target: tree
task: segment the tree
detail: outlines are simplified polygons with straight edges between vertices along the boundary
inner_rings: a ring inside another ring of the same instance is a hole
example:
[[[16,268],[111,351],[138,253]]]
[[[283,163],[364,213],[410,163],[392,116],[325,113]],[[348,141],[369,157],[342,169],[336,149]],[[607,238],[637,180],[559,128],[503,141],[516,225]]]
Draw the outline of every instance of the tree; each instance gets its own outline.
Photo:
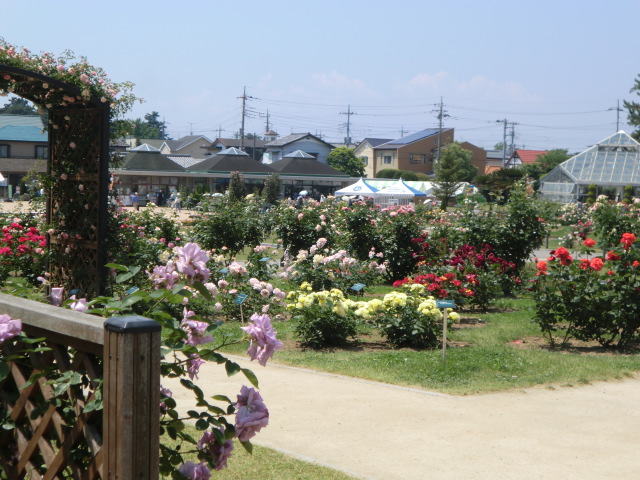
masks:
[[[456,192],[461,186],[463,182],[470,181],[474,178],[478,169],[471,164],[472,152],[464,149],[457,141],[449,144],[442,149],[440,158],[434,166],[433,190],[435,194],[441,201],[441,208],[445,210],[450,200],[455,197]]]
[[[361,177],[365,176],[365,167],[364,162],[355,155],[354,150],[346,147],[338,147],[330,152],[328,156],[328,164],[332,167],[340,171],[353,177]]]
[[[626,101],[626,99],[623,103],[624,107],[628,110],[628,118],[627,123],[635,127],[639,127],[631,134],[636,140],[640,140],[640,103],[636,102]],[[637,76],[634,86],[630,89],[630,93],[635,93],[640,96],[640,75]]]
[[[528,176],[524,168],[520,167],[518,168],[508,168],[496,170],[490,174],[476,177],[475,184],[481,194],[489,201],[496,201],[501,204],[506,203],[509,198],[511,190],[517,182]]]
[[[278,203],[280,196],[280,182],[278,173],[273,173],[266,179],[263,195],[266,203],[274,205]]]
[[[235,171],[230,173],[230,179],[228,191],[228,199],[230,203],[241,201],[245,198],[246,192],[245,184],[243,175],[239,171]]]
[[[0,114],[27,115],[37,115],[38,113],[33,105],[32,105],[26,100],[22,98],[18,97],[12,97],[7,104],[0,108]]]
[[[166,123],[159,120],[159,113],[155,111],[148,114],[145,114],[144,119],[138,118],[132,121],[130,127],[131,131],[131,135],[137,139],[169,139],[166,130]]]

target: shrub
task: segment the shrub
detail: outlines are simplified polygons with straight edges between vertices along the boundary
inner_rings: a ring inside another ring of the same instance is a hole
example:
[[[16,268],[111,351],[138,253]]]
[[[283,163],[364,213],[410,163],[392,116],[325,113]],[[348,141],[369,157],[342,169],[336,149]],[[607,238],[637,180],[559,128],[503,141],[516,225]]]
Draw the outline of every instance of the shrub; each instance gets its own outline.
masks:
[[[226,248],[233,257],[247,246],[253,246],[261,243],[264,233],[261,220],[262,213],[257,204],[242,201],[230,202],[212,202],[209,207],[210,211],[201,215],[193,226],[193,234],[195,241],[204,248],[219,250]]]
[[[569,337],[587,341],[596,341],[602,345],[625,347],[636,337],[640,326],[640,252],[631,246],[635,241],[635,235],[626,232],[618,243],[622,248],[617,247],[607,253],[605,258],[593,257],[595,242],[590,239],[584,241],[586,257],[575,261],[566,249],[558,247],[546,261],[538,261],[537,274],[532,289],[535,306],[535,320],[551,344],[555,345],[557,333],[562,333],[562,344],[566,343]]]
[[[295,323],[295,332],[301,341],[302,345],[316,349],[330,347],[342,346],[346,344],[348,339],[357,333],[357,320],[353,310],[356,303],[346,298],[343,293],[336,289],[313,292],[310,284],[303,283],[299,290],[290,292],[287,296],[287,309],[292,313],[292,319]]]
[[[358,302],[356,314],[379,327],[390,343],[396,347],[429,348],[436,346],[442,327],[442,313],[436,306],[436,300],[431,296],[427,296],[428,292],[423,285],[404,285],[401,291],[395,291],[385,295],[382,300],[376,299],[365,302]],[[456,315],[451,316],[452,320],[456,319]]]

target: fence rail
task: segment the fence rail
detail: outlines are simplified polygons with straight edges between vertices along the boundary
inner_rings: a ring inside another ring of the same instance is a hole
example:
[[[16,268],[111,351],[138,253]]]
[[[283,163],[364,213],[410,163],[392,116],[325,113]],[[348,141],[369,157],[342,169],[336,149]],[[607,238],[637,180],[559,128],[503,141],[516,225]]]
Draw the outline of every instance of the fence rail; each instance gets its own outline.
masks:
[[[9,479],[49,479],[67,478],[90,479],[158,479],[159,426],[160,326],[154,321],[141,317],[101,318],[0,293],[0,313],[22,320],[24,332],[31,338],[44,338],[37,345],[40,350],[9,363],[9,375],[0,382],[0,410],[14,422],[14,428],[0,432],[0,471]],[[26,345],[15,345],[10,347],[4,346],[4,355],[15,354]],[[101,398],[104,408],[96,408]]]

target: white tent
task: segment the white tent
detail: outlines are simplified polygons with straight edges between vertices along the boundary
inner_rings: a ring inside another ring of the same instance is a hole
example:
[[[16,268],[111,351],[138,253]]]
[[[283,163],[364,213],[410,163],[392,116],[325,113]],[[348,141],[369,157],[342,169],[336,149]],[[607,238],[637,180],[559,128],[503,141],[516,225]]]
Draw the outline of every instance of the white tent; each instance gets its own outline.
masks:
[[[391,205],[408,204],[415,197],[425,197],[426,194],[408,185],[400,178],[398,181],[378,191],[378,198],[381,205]]]
[[[338,190],[333,193],[337,196],[346,195],[361,195],[367,197],[372,197],[376,198],[378,195],[378,189],[368,184],[364,179],[360,178],[356,183]]]

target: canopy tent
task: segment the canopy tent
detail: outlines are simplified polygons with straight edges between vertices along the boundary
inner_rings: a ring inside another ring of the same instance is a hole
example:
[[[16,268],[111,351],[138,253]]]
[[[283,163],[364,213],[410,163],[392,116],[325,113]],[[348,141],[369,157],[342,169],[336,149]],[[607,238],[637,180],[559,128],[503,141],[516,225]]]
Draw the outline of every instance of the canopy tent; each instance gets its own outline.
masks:
[[[420,191],[408,185],[401,178],[398,181],[378,191],[378,197],[376,197],[379,201],[381,205],[387,206],[392,205],[396,205],[409,204],[414,197],[426,197],[426,193]]]
[[[379,190],[367,183],[364,179],[360,178],[356,183],[343,188],[336,191],[333,193],[337,196],[346,195],[360,195],[368,197],[377,197]]]
[[[428,195],[432,188],[432,182],[428,181],[421,180],[419,181],[404,181],[405,184]],[[368,184],[381,190],[389,186],[393,185],[397,183],[397,179],[382,179],[377,178],[366,180]]]

